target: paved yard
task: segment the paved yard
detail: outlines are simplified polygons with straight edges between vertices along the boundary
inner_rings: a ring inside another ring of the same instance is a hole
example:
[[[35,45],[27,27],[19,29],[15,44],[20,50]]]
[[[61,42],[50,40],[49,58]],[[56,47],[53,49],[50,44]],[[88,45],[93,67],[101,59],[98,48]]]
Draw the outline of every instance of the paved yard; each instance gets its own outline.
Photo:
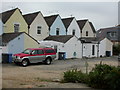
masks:
[[[63,76],[63,72],[73,68],[77,68],[83,70],[81,71],[85,72],[85,63],[87,60],[89,67],[89,71],[95,66],[93,65],[100,63],[101,60],[102,62],[110,65],[117,66],[118,64],[117,57],[108,57],[106,58],[102,58],[84,59],[78,59],[62,60],[58,60],[54,61],[51,65],[45,65],[40,63],[38,64],[33,64],[27,67],[18,66],[14,64],[3,64],[2,67],[2,84],[3,88],[90,88],[84,84],[76,83],[78,84],[68,83],[64,83],[54,82],[61,80]]]

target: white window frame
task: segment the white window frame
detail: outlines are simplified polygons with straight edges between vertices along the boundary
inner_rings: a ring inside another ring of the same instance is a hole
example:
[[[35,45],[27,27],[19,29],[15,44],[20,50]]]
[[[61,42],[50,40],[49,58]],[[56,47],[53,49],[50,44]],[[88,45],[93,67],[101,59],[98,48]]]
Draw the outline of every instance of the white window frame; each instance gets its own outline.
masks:
[[[74,28],[72,31],[72,36],[74,32],[74,37],[76,33],[76,30]]]
[[[41,26],[37,26],[37,33],[36,31],[37,35],[41,35],[42,27]],[[40,30],[40,33],[38,33],[38,30]]]

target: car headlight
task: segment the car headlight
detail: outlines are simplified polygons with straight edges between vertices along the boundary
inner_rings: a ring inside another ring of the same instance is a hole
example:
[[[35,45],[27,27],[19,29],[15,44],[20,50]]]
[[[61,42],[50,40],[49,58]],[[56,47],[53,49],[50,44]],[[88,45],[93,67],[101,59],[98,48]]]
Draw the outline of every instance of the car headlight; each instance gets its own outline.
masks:
[[[17,59],[20,59],[19,55],[18,57],[17,55]]]

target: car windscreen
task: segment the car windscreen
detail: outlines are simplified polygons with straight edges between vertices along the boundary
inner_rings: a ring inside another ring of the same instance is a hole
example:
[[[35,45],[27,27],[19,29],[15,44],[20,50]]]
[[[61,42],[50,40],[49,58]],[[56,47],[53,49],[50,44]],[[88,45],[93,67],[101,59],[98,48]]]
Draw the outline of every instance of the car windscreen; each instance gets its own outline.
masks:
[[[26,54],[30,54],[32,50],[27,49],[22,52],[22,53]]]

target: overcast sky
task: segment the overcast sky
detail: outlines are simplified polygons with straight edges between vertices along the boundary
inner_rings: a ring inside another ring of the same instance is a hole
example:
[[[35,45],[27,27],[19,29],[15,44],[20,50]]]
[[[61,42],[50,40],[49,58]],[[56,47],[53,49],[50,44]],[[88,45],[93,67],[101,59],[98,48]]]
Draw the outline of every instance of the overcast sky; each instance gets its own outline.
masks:
[[[85,19],[89,19],[89,21],[91,21],[97,30],[101,28],[111,27],[117,25],[118,23],[118,2],[2,2],[2,8],[1,12],[12,9],[12,8],[16,8],[16,7],[20,8],[23,14],[32,13],[32,12],[41,11],[44,16],[47,16],[57,14],[61,14],[59,15],[63,18],[66,17],[70,17],[71,15],[75,17],[76,17],[77,20]]]

